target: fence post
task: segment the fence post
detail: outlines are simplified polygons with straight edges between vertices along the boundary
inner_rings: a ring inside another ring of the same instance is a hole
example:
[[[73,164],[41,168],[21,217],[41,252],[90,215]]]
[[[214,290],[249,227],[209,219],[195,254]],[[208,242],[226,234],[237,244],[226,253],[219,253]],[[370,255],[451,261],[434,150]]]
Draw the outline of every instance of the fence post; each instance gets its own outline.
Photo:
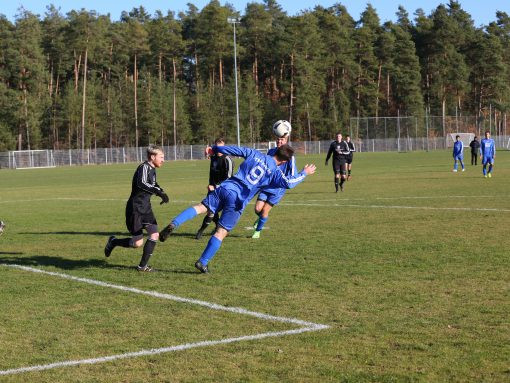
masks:
[[[192,145],[190,145],[190,158],[192,161],[193,158]]]
[[[306,155],[307,154],[306,145],[306,141],[304,141],[304,154]]]

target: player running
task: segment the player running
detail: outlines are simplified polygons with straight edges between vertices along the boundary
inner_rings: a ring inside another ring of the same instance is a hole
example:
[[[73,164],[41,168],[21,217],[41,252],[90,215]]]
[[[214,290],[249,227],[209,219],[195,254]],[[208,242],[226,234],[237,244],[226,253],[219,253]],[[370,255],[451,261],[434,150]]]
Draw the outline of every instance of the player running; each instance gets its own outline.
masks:
[[[350,153],[348,157],[346,162],[347,164],[347,172],[348,172],[347,176],[347,180],[349,180],[352,178],[351,175],[352,164],[353,158],[353,154],[356,150],[355,149],[354,143],[351,140],[349,135],[346,135],[346,136],[345,140],[349,148]]]
[[[336,193],[338,192],[339,186],[341,191],[343,191],[343,185],[346,179],[347,159],[351,152],[348,145],[345,141],[342,141],[342,135],[339,131],[336,135],[336,140],[332,142],[328,151],[327,156],[325,162],[326,167],[330,158],[333,153],[333,168],[335,176],[334,180]],[[340,179],[340,186],[339,184]]]
[[[483,169],[483,173],[484,177],[492,177],[492,171],[494,164],[494,160],[496,155],[496,151],[495,144],[494,140],[490,138],[490,131],[485,131],[485,138],[481,140],[480,145],[480,158],[482,161]],[[487,173],[487,163],[490,166]]]
[[[222,210],[218,224],[218,228],[209,241],[200,258],[196,261],[195,266],[201,273],[209,273],[208,264],[221,246],[223,240],[236,225],[249,201],[264,187],[293,188],[303,181],[307,175],[313,174],[316,169],[315,165],[306,165],[295,177],[286,177],[278,166],[292,159],[294,151],[288,144],[279,147],[273,156],[265,155],[254,149],[231,146],[216,146],[207,149],[212,153],[220,153],[244,158],[245,160],[240,166],[238,172],[232,177],[225,181],[216,189],[211,192],[198,204],[185,210],[173,219],[171,223],[162,230],[159,237],[160,241],[164,242],[173,231],[185,222],[200,214],[205,213],[209,210],[215,213]]]
[[[285,188],[276,188],[272,187],[262,189],[259,194],[255,206],[255,212],[258,216],[258,218],[253,225],[255,230],[251,238],[257,239],[260,238],[261,232],[268,219],[269,212],[274,206],[278,204],[285,194],[287,189]],[[297,172],[295,164],[295,158],[293,155],[290,160],[284,163],[279,166],[285,176],[290,177],[294,176]],[[276,147],[271,149],[266,154],[273,157],[279,147],[288,143],[288,136],[277,138]]]
[[[211,192],[217,188],[224,181],[232,176],[234,167],[234,163],[230,156],[226,156],[218,152],[210,157],[210,168],[209,177],[208,192]],[[213,220],[217,224],[219,217],[219,212],[214,213],[209,210],[205,216],[202,225],[196,234],[195,238],[198,240],[202,237],[204,231],[210,224]],[[216,146],[224,146],[225,142],[222,138],[218,138],[214,141]]]
[[[138,248],[142,246],[143,242],[143,228],[147,231],[149,237],[145,243],[142,256],[137,271],[150,272],[152,269],[148,262],[153,252],[159,237],[157,223],[151,207],[150,198],[154,194],[161,198],[161,204],[169,202],[169,198],[160,186],[156,183],[156,168],[161,167],[164,162],[164,154],[161,148],[157,146],[152,145],[147,148],[147,160],[138,166],[134,174],[132,181],[132,191],[125,208],[126,225],[132,236],[131,238],[117,238],[114,236],[110,236],[106,244],[104,251],[105,256],[109,257],[116,246],[128,248]]]
[[[456,140],[454,143],[453,147],[453,151],[454,165],[453,172],[457,172],[458,166],[457,161],[459,161],[461,165],[462,171],[463,172],[465,171],[464,162],[463,164],[464,145],[462,141],[460,140],[460,136],[456,134]]]

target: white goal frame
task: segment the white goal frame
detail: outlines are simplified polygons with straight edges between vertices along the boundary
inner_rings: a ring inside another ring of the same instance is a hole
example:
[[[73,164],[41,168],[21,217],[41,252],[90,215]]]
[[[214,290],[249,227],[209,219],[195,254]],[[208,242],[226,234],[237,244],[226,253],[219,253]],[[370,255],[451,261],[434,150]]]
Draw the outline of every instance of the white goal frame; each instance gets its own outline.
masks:
[[[8,151],[9,168],[19,169],[42,168],[51,168],[56,167],[54,159],[52,150],[21,150],[17,151]]]
[[[449,133],[447,136],[447,147],[453,147],[453,145],[456,139],[456,137],[458,134],[461,141],[462,141],[464,145],[464,149],[469,148],[469,146],[470,142],[474,139],[475,135],[474,133],[460,132],[456,132],[458,133]]]

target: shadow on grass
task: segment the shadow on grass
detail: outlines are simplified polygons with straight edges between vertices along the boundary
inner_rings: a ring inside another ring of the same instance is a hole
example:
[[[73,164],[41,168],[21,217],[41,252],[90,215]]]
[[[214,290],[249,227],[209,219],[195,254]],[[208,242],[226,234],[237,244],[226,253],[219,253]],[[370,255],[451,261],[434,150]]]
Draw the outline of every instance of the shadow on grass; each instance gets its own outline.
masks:
[[[0,252],[0,255],[21,255],[25,253],[22,252]]]
[[[72,270],[86,268],[92,268],[126,270],[130,270],[137,273],[136,266],[129,266],[109,263],[104,259],[85,259],[77,260],[51,256],[37,255],[27,257],[0,257],[0,263],[7,264],[27,266],[37,267],[44,266],[44,267],[51,266],[63,270]],[[154,268],[154,272],[185,274],[197,274],[198,272],[191,269],[187,270],[183,269],[179,269],[169,270]],[[0,254],[10,255],[19,255],[24,253],[16,253],[0,252]]]
[[[68,231],[60,231],[56,232],[26,232],[20,233],[18,234],[39,235],[90,235],[108,237],[112,235],[119,236],[130,236],[130,235],[124,232],[88,232]]]

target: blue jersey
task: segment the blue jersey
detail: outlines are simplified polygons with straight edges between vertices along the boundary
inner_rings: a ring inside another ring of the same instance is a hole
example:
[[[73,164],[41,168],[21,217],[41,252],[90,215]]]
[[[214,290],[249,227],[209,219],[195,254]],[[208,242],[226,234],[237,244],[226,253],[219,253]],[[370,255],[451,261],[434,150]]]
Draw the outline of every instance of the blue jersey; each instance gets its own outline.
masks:
[[[296,175],[297,171],[295,163],[295,158],[296,157],[292,156],[291,160],[280,165],[279,167],[282,171],[286,177],[292,177]],[[284,188],[265,187],[267,188],[263,188],[263,192],[267,194],[278,195],[284,196],[283,195],[287,189]],[[277,149],[276,147],[269,150],[266,154],[272,157],[276,154]]]
[[[453,146],[453,157],[462,157],[463,155],[464,146],[462,141],[458,140],[460,141],[455,141],[455,142]]]
[[[220,187],[235,193],[239,202],[242,204],[242,209],[254,197],[256,193],[265,188],[284,188],[286,189],[295,187],[305,179],[306,175],[303,171],[291,176],[287,176],[277,165],[272,156],[262,154],[257,150],[243,147],[229,146],[214,146],[213,151],[229,155],[246,158],[245,161],[241,164],[237,173],[232,177],[222,183]]]
[[[494,157],[496,152],[494,139],[489,138],[485,138],[481,140],[480,147],[480,155],[481,155],[485,158],[492,158]]]

